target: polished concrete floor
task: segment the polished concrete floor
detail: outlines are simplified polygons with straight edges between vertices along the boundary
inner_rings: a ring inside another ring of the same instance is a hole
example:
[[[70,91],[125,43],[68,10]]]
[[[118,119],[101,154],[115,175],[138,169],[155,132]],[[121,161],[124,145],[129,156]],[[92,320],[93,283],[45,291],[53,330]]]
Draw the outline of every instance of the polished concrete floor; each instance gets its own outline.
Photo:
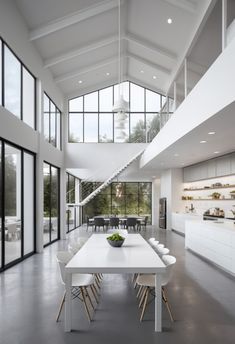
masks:
[[[226,344],[235,342],[235,279],[198,257],[184,249],[184,238],[176,233],[157,230],[153,227],[149,227],[143,235],[147,238],[153,235],[157,237],[171,250],[171,254],[175,255],[177,259],[173,277],[168,286],[168,295],[176,321],[172,324],[163,305],[163,333],[154,333],[154,323],[153,302],[149,305],[145,319],[141,324],[139,320],[139,312],[130,276],[120,275],[104,275],[99,305],[89,325],[81,302],[75,299],[73,303],[73,332],[64,334],[64,313],[62,312],[60,323],[55,322],[56,313],[63,291],[55,258],[56,251],[67,247],[68,241],[78,236],[87,236],[87,232],[83,229],[77,229],[70,234],[68,240],[58,242],[45,249],[43,254],[37,254],[1,274],[0,275],[0,344],[57,344],[66,343],[97,344],[124,343],[149,344],[153,343],[166,344],[195,344]]]

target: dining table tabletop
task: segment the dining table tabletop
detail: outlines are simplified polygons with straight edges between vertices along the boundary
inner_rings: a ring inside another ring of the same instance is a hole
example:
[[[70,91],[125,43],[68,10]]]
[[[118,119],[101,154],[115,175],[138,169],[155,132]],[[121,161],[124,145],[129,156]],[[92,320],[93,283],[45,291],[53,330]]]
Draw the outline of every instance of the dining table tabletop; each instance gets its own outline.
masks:
[[[161,284],[161,276],[165,271],[165,265],[155,251],[143,237],[139,234],[128,234],[122,247],[118,248],[110,246],[107,240],[108,234],[93,234],[84,245],[73,257],[65,267],[66,277],[65,319],[65,332],[71,332],[72,316],[72,309],[71,305],[72,299],[71,290],[72,278],[72,274],[77,273],[93,273],[116,274],[151,273],[155,275],[155,331],[160,332],[162,329],[162,307]]]

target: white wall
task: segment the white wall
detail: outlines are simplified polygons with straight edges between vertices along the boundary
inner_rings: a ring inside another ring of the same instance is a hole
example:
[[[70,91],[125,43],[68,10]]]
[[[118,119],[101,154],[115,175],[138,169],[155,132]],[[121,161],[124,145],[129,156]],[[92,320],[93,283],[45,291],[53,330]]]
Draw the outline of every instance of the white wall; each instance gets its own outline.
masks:
[[[56,149],[51,145],[44,141],[42,130],[43,110],[42,98],[44,89],[58,107],[63,111],[63,107],[64,97],[53,81],[52,76],[48,70],[43,67],[43,62],[36,49],[33,43],[29,42],[29,32],[23,19],[16,7],[14,1],[10,0],[0,0],[0,35],[6,42],[22,62],[31,72],[37,79],[37,93],[36,98],[37,112],[37,132],[28,126],[17,118],[7,110],[0,106],[0,137],[31,151],[37,154],[36,161],[36,174],[37,178],[36,193],[37,227],[36,235],[37,239],[37,251],[40,252],[43,250],[43,235],[42,231],[43,225],[43,163],[44,160],[58,167],[63,168],[64,162],[64,153]],[[63,229],[65,220],[63,215],[64,211],[64,200],[61,196],[61,229]]]
[[[107,178],[117,169],[125,164],[136,154],[146,147],[147,144],[139,143],[141,144],[130,144],[120,143],[122,144],[108,143],[99,144],[93,143],[67,143],[66,146],[65,164],[66,168],[71,169],[81,169],[80,174],[76,173],[77,176],[83,179],[95,177],[94,181],[95,180],[103,180]],[[139,168],[136,164],[136,169]]]
[[[230,104],[235,100],[234,84],[235,66],[234,62],[235,50],[235,40],[233,40],[220,55],[186,98],[152,142],[147,148],[141,159],[141,167],[145,166],[149,162],[168,147],[195,128],[200,124],[220,111]]]
[[[182,169],[167,169],[169,170],[164,170],[161,175],[160,184],[160,196],[162,197],[166,197],[167,199],[167,230],[171,230],[171,216],[172,212],[181,211],[182,211],[183,207],[183,203],[181,199],[182,194],[183,182],[183,176]]]
[[[152,224],[158,226],[159,224],[159,207],[160,189],[160,179],[154,179],[152,182]]]

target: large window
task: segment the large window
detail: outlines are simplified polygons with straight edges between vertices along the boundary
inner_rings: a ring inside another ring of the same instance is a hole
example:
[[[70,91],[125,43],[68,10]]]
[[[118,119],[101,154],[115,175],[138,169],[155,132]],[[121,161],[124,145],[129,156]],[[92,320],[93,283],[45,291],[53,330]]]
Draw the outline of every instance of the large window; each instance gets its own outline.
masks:
[[[100,215],[104,215],[131,216],[129,215],[147,216],[149,217],[148,222],[151,223],[152,205],[152,182],[113,182],[83,207],[83,222],[86,222],[86,218],[95,216]],[[82,200],[87,196],[99,186],[99,183],[85,183],[82,188]]]
[[[162,124],[162,118],[164,114],[159,114],[164,104],[165,100],[164,96],[127,81],[122,84],[122,89],[125,100],[129,102],[129,110],[121,119],[119,114],[112,112],[114,102],[117,101],[119,94],[119,87],[116,85],[69,100],[68,138],[69,142],[129,142],[135,143],[140,142],[150,142],[156,135],[159,131]]]
[[[36,123],[35,119],[36,109],[35,105],[36,93],[36,79],[22,63],[4,41],[0,39],[0,105],[2,105],[13,114],[34,129],[36,129]]]
[[[33,154],[15,146],[10,144],[6,144],[4,141],[0,141],[0,218],[1,222],[0,224],[1,232],[0,253],[1,251],[0,268],[3,269],[17,262],[35,251],[35,164],[35,158]]]
[[[67,177],[66,184],[66,199],[67,207],[66,212],[67,232],[69,232],[79,226],[79,216],[80,208],[75,205],[79,200],[79,179],[76,177],[68,173],[66,173],[66,179]]]
[[[59,149],[61,149],[61,112],[47,95],[48,94],[44,93],[44,138],[55,147]]]
[[[60,213],[59,204],[59,182],[60,178],[59,173],[59,169],[45,162],[43,167],[44,183],[44,213],[43,224],[44,242],[44,246],[49,244],[59,239],[60,234],[59,227]]]

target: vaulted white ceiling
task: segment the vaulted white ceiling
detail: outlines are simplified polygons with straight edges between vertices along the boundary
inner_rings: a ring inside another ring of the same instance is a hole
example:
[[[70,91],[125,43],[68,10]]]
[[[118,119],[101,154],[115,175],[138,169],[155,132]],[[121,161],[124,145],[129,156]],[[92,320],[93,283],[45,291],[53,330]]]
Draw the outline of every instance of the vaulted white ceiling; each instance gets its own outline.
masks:
[[[61,89],[64,94],[69,96],[80,94],[114,83],[118,82],[118,0],[15,0],[19,10],[23,16],[29,29],[29,38],[35,45],[43,60],[44,66],[52,72],[55,82]],[[208,14],[214,6],[215,0],[121,0],[122,50],[123,78],[139,83],[154,90],[166,93],[178,72],[186,55],[203,27]],[[198,52],[200,62],[198,65],[194,54],[189,68],[199,77],[203,69],[202,53]],[[172,24],[167,23],[168,18],[172,18]],[[79,79],[83,83],[78,83]]]

